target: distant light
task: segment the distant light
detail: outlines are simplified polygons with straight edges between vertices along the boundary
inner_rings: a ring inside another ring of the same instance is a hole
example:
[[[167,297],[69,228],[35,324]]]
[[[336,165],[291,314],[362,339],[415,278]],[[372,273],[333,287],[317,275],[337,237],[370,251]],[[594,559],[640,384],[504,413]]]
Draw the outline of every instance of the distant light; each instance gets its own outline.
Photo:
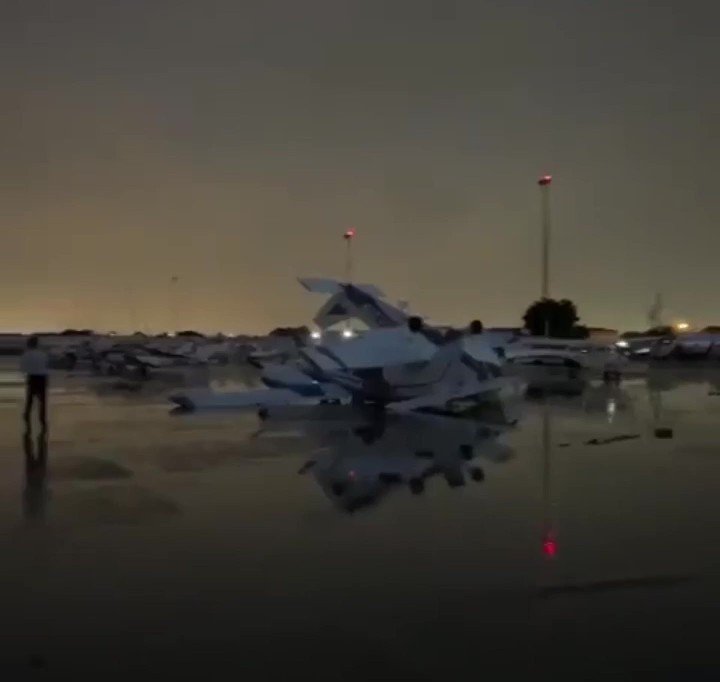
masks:
[[[176,336],[176,332],[168,332],[168,337],[173,338]]]
[[[323,337],[321,331],[317,330],[313,330],[310,335],[313,340],[319,340]]]
[[[624,340],[620,340],[615,343],[616,347],[621,348],[629,348],[630,345],[628,341]]]
[[[343,338],[352,338],[355,334],[355,332],[351,329],[347,328],[342,331],[342,334]]]
[[[356,235],[356,231],[354,227],[352,227],[345,231],[344,235],[344,239],[348,240],[352,240]]]
[[[551,184],[552,180],[552,176],[550,175],[544,175],[539,178],[538,183],[541,186],[546,186]]]
[[[227,332],[223,335],[227,338],[234,338],[235,336],[235,334],[231,332]]]
[[[688,322],[687,322],[682,321],[675,324],[675,328],[679,331],[684,331],[688,330],[690,326]]]

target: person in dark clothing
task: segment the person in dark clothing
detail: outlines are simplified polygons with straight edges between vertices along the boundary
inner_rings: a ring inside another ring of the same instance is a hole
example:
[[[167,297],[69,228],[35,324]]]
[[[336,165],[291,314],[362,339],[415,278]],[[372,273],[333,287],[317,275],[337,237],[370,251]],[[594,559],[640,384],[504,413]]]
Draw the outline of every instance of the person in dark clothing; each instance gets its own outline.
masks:
[[[37,336],[31,336],[27,343],[27,348],[21,359],[20,367],[26,378],[26,396],[24,414],[24,419],[29,429],[33,404],[36,398],[39,403],[40,421],[43,428],[47,427],[47,392],[49,359],[47,353],[39,347],[39,342]]]

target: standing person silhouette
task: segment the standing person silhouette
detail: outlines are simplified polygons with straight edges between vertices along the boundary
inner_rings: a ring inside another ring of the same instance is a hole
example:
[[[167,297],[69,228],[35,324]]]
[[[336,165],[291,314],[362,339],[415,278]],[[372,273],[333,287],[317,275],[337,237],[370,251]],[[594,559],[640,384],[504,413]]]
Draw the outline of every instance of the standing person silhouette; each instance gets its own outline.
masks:
[[[47,392],[49,359],[47,353],[39,347],[39,341],[37,336],[31,336],[28,340],[26,349],[21,358],[20,367],[26,378],[26,397],[24,413],[24,418],[27,428],[30,429],[32,407],[36,398],[39,402],[40,420],[43,429],[47,428]]]

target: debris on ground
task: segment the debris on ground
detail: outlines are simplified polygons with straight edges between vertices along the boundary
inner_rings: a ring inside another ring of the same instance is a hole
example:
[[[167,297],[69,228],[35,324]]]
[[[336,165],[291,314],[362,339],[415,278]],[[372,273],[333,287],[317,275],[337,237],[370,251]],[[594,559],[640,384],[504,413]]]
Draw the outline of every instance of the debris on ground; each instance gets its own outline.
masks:
[[[613,436],[605,438],[594,438],[589,440],[584,443],[587,445],[601,445],[624,441],[628,440],[632,440],[640,438],[640,434],[621,434],[619,435]]]
[[[316,462],[315,460],[309,460],[300,467],[298,471],[298,474],[302,475],[315,466]]]
[[[691,581],[694,576],[684,575],[660,575],[654,576],[624,578],[598,581],[585,583],[573,583],[540,588],[539,597],[549,597],[567,594],[589,594],[606,592],[611,590],[645,588],[671,587]]]

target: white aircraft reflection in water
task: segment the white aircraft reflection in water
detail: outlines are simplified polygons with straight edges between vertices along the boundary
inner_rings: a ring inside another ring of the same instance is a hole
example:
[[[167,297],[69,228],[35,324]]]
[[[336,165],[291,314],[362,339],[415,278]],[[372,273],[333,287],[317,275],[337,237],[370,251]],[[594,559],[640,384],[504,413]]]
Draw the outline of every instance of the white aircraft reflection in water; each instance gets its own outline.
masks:
[[[292,435],[314,441],[318,447],[314,457],[305,463],[299,473],[311,473],[322,490],[338,509],[351,512],[374,505],[392,492],[421,495],[434,478],[452,488],[463,487],[469,480],[478,483],[485,479],[485,472],[480,462],[499,464],[511,458],[513,453],[510,447],[502,442],[503,429],[497,425],[425,414],[392,415],[376,412],[367,419],[353,418],[348,409],[340,406],[324,412],[325,419],[308,419],[267,421],[255,436],[262,438]],[[338,419],[326,418],[332,411],[337,409]]]
[[[504,411],[508,399],[517,394],[518,381],[503,375],[500,358],[483,335],[480,325],[471,326],[470,331],[443,330],[425,325],[421,318],[410,316],[403,310],[388,303],[377,289],[370,285],[344,284],[330,279],[305,279],[300,282],[310,291],[331,295],[314,320],[324,326],[340,320],[357,319],[369,329],[350,338],[319,340],[298,350],[298,358],[293,362],[260,364],[264,389],[227,393],[198,389],[171,396],[171,401],[186,409],[255,407],[262,416],[272,416],[275,407],[329,403],[376,404],[390,411],[405,413],[418,411],[458,416],[474,415],[487,404]]]

